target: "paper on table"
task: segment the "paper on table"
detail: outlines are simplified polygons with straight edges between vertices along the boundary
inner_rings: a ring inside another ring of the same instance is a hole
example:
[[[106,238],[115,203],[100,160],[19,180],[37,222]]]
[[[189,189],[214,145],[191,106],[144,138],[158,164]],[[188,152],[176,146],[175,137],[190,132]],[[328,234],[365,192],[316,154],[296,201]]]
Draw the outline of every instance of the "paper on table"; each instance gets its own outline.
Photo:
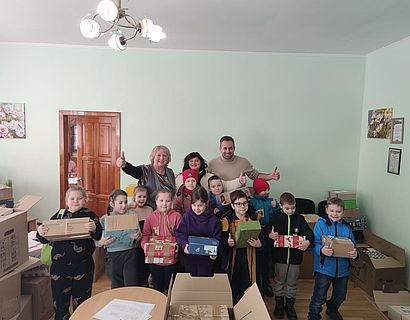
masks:
[[[151,319],[152,316],[149,314],[155,306],[154,304],[143,303],[134,301],[117,299],[113,299],[93,316],[94,319],[103,320],[146,320]]]

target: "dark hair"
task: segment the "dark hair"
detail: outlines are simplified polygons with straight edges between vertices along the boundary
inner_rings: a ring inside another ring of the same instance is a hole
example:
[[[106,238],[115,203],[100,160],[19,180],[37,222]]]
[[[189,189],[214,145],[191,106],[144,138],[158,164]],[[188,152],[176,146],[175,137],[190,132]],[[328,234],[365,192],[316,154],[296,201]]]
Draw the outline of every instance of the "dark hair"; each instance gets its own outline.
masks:
[[[280,204],[282,205],[286,203],[287,204],[294,205],[296,204],[296,200],[292,193],[286,192],[285,192],[281,194],[280,199]]]
[[[327,205],[325,206],[332,205],[336,205],[342,207],[344,210],[344,201],[342,199],[335,197],[331,198],[330,197],[327,201]]]
[[[241,190],[236,190],[231,193],[230,194],[231,202],[233,205],[235,201],[240,198],[246,198],[247,200],[247,195]]]
[[[231,141],[235,147],[235,142],[233,138],[234,137],[228,136],[224,136],[220,138],[220,144],[224,141]]]
[[[207,203],[209,199],[207,191],[203,187],[199,187],[195,189],[194,189],[192,193],[191,199],[191,203],[195,203],[196,201],[200,201],[206,203]]]
[[[222,180],[219,176],[215,175],[214,175],[210,177],[209,176],[208,183],[208,188],[209,186],[211,181],[217,180],[221,180],[222,182]]]
[[[117,197],[121,195],[126,197],[128,196],[126,192],[124,190],[120,189],[115,189],[110,193],[109,198],[109,202],[107,210],[107,215],[110,215],[111,211],[112,213],[113,207],[111,205],[111,201],[114,202]]]
[[[199,159],[201,163],[200,167],[198,171],[199,176],[198,177],[198,183],[199,183],[201,179],[205,174],[206,173],[205,170],[208,166],[206,160],[197,152],[190,152],[184,159],[184,163],[182,171],[189,169],[190,169],[189,164],[189,160],[194,159],[192,158],[197,158]]]

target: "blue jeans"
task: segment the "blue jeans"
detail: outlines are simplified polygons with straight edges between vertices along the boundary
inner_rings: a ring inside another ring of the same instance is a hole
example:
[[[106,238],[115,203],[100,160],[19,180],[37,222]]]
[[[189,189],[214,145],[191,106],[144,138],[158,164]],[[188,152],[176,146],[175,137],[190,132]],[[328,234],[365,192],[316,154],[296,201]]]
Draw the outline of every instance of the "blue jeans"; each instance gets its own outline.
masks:
[[[327,308],[332,311],[338,311],[340,306],[346,298],[347,291],[348,277],[333,277],[316,272],[315,275],[315,283],[313,293],[309,307],[308,319],[311,320],[321,319],[320,313],[322,310],[322,305],[326,302]],[[327,293],[331,283],[332,285],[332,295],[330,300],[326,301],[327,298]]]

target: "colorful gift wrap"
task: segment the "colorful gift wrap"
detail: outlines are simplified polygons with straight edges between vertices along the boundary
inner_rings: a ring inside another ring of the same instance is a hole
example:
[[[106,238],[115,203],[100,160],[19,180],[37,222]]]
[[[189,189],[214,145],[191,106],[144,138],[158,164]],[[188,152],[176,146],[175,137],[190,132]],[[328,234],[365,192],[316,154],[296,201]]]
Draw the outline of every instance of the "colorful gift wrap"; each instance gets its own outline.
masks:
[[[274,241],[274,247],[285,248],[294,248],[301,244],[302,241],[306,240],[306,237],[304,236],[292,235],[278,235],[278,239]]]
[[[239,221],[236,226],[235,239],[235,244],[236,248],[245,248],[249,245],[247,241],[252,238],[257,239],[258,239],[261,230],[261,226],[259,221],[249,220],[247,221]]]
[[[189,254],[195,255],[216,256],[217,256],[218,250],[219,241],[216,239],[204,237],[190,236],[188,237],[189,247],[188,245]]]
[[[177,243],[175,237],[167,236],[155,236],[150,239],[150,242],[146,243],[144,248],[145,258],[145,263],[152,264],[172,264],[176,262]]]

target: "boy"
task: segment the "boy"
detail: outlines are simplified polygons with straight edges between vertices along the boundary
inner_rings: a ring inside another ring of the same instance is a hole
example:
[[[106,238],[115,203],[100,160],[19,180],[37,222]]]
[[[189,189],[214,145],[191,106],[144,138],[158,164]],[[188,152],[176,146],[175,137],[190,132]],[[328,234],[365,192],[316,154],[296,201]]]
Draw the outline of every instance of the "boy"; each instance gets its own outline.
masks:
[[[249,204],[254,210],[261,224],[261,234],[265,236],[265,228],[273,214],[279,210],[280,210],[279,205],[273,198],[269,198],[269,194],[270,188],[268,182],[260,178],[256,178],[253,183],[254,192],[255,192],[254,196],[250,199]],[[266,245],[262,249],[257,251],[257,282],[260,289],[263,293],[269,297],[273,297],[273,291],[269,280],[272,268],[272,248],[273,244],[269,237],[266,241]]]
[[[331,198],[327,200],[326,212],[327,216],[319,218],[314,227],[314,246],[313,244],[314,260],[315,284],[309,308],[308,319],[312,320],[321,319],[320,313],[322,309],[322,305],[326,302],[327,307],[326,314],[333,320],[342,320],[343,318],[338,310],[346,297],[350,263],[349,258],[333,257],[333,249],[322,244],[322,235],[326,235],[350,238],[354,244],[355,240],[351,228],[342,218],[344,207],[343,200],[336,198]],[[349,253],[351,259],[358,259],[358,253],[355,249]],[[333,288],[331,299],[327,301],[327,293],[331,283]]]
[[[218,205],[216,196],[221,195],[224,191],[223,187],[223,183],[221,179],[217,176],[216,175],[212,176],[208,179],[209,199],[210,208],[219,219],[221,219],[228,210],[229,212],[230,206],[226,202],[220,203]]]
[[[276,305],[274,311],[274,318],[283,320],[285,309],[288,320],[293,320],[297,319],[297,315],[294,306],[296,295],[299,272],[303,257],[303,253],[313,241],[313,233],[303,216],[295,212],[296,210],[296,201],[294,196],[290,193],[285,192],[280,197],[280,206],[281,210],[276,214],[272,215],[270,222],[266,229],[270,239],[277,240],[279,235],[290,235],[305,236],[306,240],[302,241],[299,245],[294,248],[274,248],[273,253],[273,259],[275,262],[275,274],[274,289]]]
[[[251,286],[252,283],[256,282],[256,248],[261,248],[262,244],[261,240],[252,238],[248,240],[248,246],[245,248],[236,248],[234,239],[237,225],[240,221],[256,220],[255,214],[249,209],[248,200],[245,193],[239,189],[230,194],[232,211],[223,219],[227,219],[229,226],[227,232],[223,232],[221,244],[226,247],[223,249],[223,254],[227,256],[228,268],[234,303],[237,303],[244,293],[247,288]]]

